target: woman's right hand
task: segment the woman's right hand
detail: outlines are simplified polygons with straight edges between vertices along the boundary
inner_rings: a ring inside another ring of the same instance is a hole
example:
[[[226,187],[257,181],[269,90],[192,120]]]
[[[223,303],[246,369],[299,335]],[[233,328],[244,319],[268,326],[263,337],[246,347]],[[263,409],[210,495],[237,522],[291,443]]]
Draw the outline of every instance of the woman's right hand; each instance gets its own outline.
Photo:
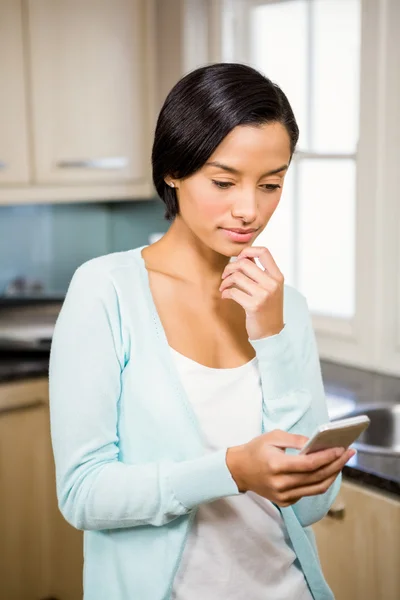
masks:
[[[285,454],[285,448],[292,448],[301,449],[308,440],[305,436],[290,433],[277,429],[256,437],[244,445],[228,448],[226,456],[226,463],[240,492],[252,491],[282,507],[290,506],[303,497],[321,494],[327,491],[349,459],[356,453],[351,449],[336,448],[323,450],[306,455],[293,455]]]

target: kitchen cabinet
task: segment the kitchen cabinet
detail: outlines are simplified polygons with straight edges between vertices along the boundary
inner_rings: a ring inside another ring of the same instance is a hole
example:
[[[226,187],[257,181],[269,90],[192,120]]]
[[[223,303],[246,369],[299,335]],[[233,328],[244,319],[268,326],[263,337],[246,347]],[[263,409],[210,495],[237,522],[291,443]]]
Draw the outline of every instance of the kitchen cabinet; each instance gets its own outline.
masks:
[[[146,179],[146,167],[149,157],[145,155],[147,130],[146,125],[147,99],[142,90],[142,82],[146,80],[146,64],[144,58],[143,2],[139,0],[100,0],[85,2],[77,0],[29,0],[29,19],[33,120],[35,145],[35,174],[38,183],[111,182],[132,182]]]
[[[343,480],[341,490],[329,515],[313,526],[317,542],[322,568],[328,583],[334,592],[335,600],[399,600],[400,593],[400,500],[394,496],[362,485]]]
[[[53,598],[60,600],[82,600],[82,579],[83,551],[82,532],[73,529],[63,518],[58,509],[56,496],[54,467],[50,436],[47,379],[34,379],[26,381],[0,385],[0,583],[0,597],[6,600],[27,600]]]
[[[155,192],[151,180],[151,149],[155,120],[155,63],[155,21],[154,0],[43,0],[0,0],[0,86],[2,90],[0,106],[5,105],[4,114],[0,114],[0,133],[5,132],[4,138],[0,140],[0,160],[10,167],[0,170],[0,204],[18,203],[125,199],[153,197]],[[26,183],[22,186],[9,186],[8,183]]]
[[[24,184],[28,182],[30,176],[28,144],[27,107],[24,50],[24,39],[21,0],[0,0],[0,151],[0,185],[7,184]]]

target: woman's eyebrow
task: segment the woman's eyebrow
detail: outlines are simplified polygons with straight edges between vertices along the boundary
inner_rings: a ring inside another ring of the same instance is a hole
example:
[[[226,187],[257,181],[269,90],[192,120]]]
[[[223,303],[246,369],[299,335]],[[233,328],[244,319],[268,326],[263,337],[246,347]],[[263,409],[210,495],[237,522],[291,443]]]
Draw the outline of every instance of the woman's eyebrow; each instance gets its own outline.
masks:
[[[207,166],[211,166],[219,168],[233,174],[240,175],[241,173],[239,170],[234,168],[227,165],[225,165],[216,161],[211,161],[206,163]],[[278,168],[272,170],[262,175],[261,178],[264,177],[276,174],[288,169],[288,165],[286,164]]]

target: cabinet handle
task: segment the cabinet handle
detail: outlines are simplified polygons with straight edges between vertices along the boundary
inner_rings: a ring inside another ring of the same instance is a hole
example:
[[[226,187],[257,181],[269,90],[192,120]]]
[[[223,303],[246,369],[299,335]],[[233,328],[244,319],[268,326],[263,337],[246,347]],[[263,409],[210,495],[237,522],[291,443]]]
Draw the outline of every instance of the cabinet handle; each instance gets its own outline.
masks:
[[[34,400],[27,402],[19,404],[7,406],[0,407],[0,416],[5,414],[32,409],[45,405],[47,403],[41,399],[34,399]]]
[[[125,168],[128,164],[128,159],[125,157],[104,157],[106,158],[90,159],[80,159],[62,160],[57,163],[57,167],[64,169],[80,168],[83,169],[110,170],[120,170]]]
[[[345,506],[343,501],[337,501],[339,502],[335,502],[329,510],[327,514],[328,517],[338,520],[343,520],[345,515]]]
[[[0,170],[3,170],[7,168],[7,164],[2,161],[0,161]]]

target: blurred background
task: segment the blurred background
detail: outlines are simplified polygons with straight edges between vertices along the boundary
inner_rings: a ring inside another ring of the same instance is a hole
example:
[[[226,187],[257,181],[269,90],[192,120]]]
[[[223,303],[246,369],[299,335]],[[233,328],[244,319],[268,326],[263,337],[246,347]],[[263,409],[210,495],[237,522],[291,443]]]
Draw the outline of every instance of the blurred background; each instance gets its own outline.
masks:
[[[58,514],[48,419],[47,368],[53,327],[75,268],[90,258],[151,243],[168,229],[163,206],[152,185],[150,157],[156,116],[168,92],[181,76],[199,66],[218,61],[249,63],[281,86],[292,104],[300,129],[300,137],[278,209],[256,243],[269,248],[288,282],[306,295],[313,321],[331,420],[353,414],[369,414],[372,423],[356,445],[359,454],[345,467],[341,494],[327,517],[314,526],[325,575],[338,600],[400,600],[400,200],[400,66],[400,0],[0,0],[0,600],[77,600],[82,598],[82,533],[72,529]]]

